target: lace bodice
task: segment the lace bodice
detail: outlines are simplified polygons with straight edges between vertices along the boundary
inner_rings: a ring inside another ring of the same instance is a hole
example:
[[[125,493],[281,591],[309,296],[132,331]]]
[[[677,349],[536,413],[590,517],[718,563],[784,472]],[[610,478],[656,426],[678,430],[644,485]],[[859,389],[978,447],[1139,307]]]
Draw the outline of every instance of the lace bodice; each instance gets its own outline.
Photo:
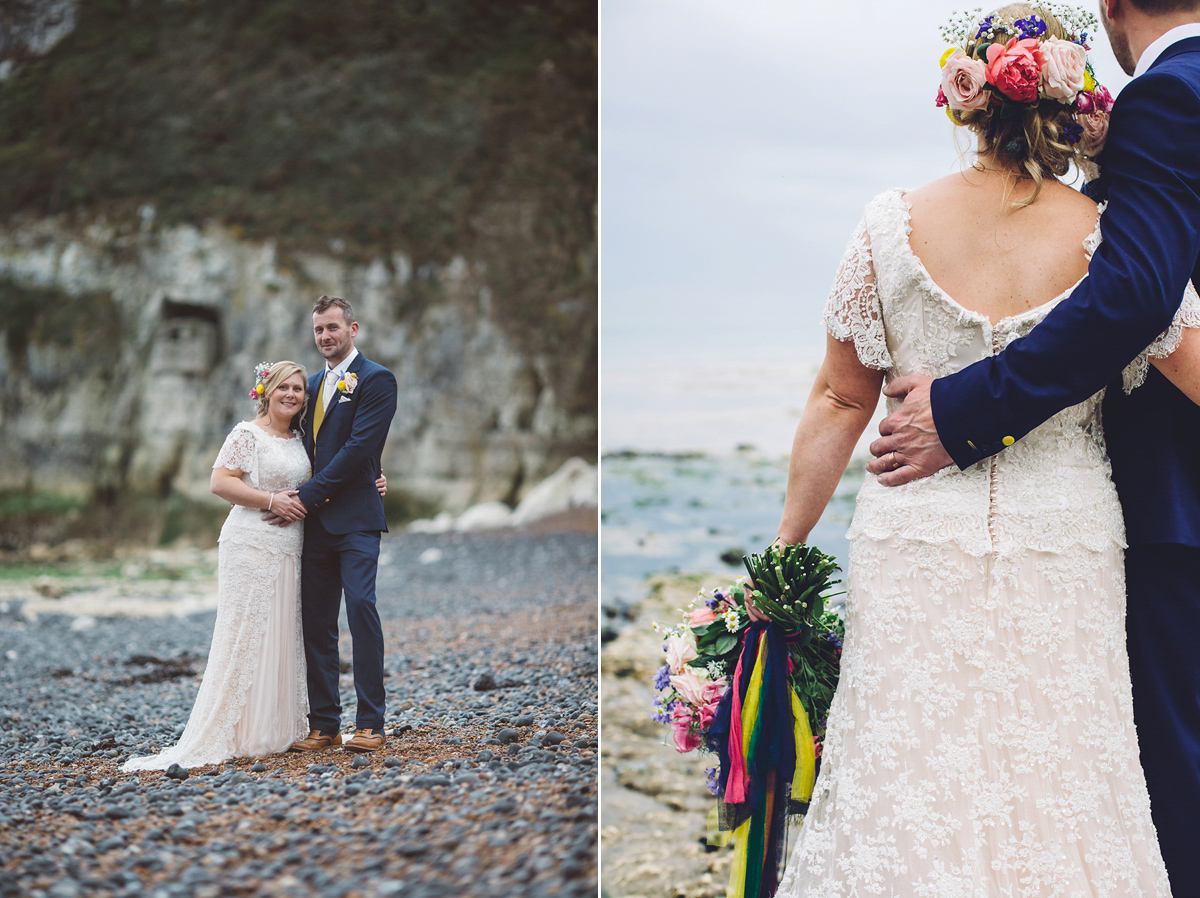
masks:
[[[311,477],[311,465],[300,438],[276,438],[251,422],[240,422],[230,433],[217,456],[214,467],[224,467],[242,472],[241,480],[256,489],[279,491],[297,488]],[[299,523],[282,526],[269,525],[261,520],[262,510],[234,505],[222,528],[220,540],[235,539],[249,546],[292,554],[300,554],[303,538],[303,526]]]
[[[950,541],[974,556],[1021,547],[1054,552],[1079,544],[1095,551],[1113,543],[1124,546],[1124,527],[1104,448],[1100,419],[1101,393],[1078,405],[1065,409],[1005,451],[966,470],[946,468],[925,480],[886,489],[869,473],[862,488],[849,535],[898,536],[937,543]],[[903,190],[891,190],[872,200],[849,243],[825,310],[825,323],[834,338],[852,340],[862,364],[886,371],[886,380],[909,374],[945,376],[1004,349],[1010,342],[1029,333],[1071,289],[1043,305],[992,324],[986,315],[966,309],[937,286],[909,245],[909,208]],[[1148,356],[1165,357],[1178,345],[1183,326],[1200,326],[1200,302],[1191,286],[1173,326],[1124,372],[1127,390],[1144,380]],[[1100,242],[1099,223],[1082,247],[1089,259]],[[889,399],[889,411],[898,403]]]
[[[782,898],[1044,898],[1048,896],[1170,896],[1139,759],[1125,640],[1124,534],[1100,428],[1099,395],[1054,416],[1007,450],[964,471],[950,469],[897,488],[884,488],[869,474],[859,494],[848,554],[844,649],[813,798],[777,894]],[[847,252],[825,315],[833,336],[853,342],[860,361],[893,377],[906,374],[946,375],[996,352],[1037,326],[1055,302],[994,323],[964,307],[938,288],[908,244],[909,214],[903,192],[891,191],[871,202]],[[1165,353],[1198,301],[1193,290],[1175,326],[1151,351]],[[1090,255],[1100,240],[1096,230],[1081,250]]]

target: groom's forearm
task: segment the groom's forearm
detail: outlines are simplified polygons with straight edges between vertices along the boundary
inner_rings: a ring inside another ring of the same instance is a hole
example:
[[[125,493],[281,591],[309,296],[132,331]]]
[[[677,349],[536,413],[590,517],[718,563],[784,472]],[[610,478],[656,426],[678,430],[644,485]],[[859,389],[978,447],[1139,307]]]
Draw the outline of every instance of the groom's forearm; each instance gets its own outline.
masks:
[[[1110,184],[1108,208],[1100,222],[1104,240],[1092,260],[1086,280],[1023,339],[1017,340],[1001,353],[934,382],[930,394],[934,420],[943,445],[961,469],[997,453],[1058,412],[1097,393],[1170,325],[1200,254],[1200,144],[1200,97],[1180,79],[1151,72],[1130,83],[1116,107],[1104,163]]]

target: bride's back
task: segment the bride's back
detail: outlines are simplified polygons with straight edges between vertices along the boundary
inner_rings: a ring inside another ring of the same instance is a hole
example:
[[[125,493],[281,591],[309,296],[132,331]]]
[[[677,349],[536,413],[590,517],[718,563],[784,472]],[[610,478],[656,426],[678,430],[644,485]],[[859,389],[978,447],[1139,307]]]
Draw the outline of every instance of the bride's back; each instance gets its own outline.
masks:
[[[1095,228],[1098,213],[1095,203],[1077,191],[1058,182],[1046,180],[1033,203],[1015,209],[1012,204],[1033,194],[1034,184],[995,171],[973,168],[926,184],[906,195],[911,208],[909,244],[935,283],[962,306],[985,315],[994,322],[1048,302],[1075,284],[1086,273],[1088,261],[1082,245]]]

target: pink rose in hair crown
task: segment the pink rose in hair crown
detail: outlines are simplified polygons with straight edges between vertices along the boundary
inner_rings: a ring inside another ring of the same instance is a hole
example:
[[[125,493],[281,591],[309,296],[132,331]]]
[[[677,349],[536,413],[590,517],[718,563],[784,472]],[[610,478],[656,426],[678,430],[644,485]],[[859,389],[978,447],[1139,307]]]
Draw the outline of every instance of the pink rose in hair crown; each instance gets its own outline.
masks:
[[[1003,95],[1017,102],[1031,103],[1037,100],[1043,59],[1038,40],[1034,38],[1017,39],[1013,38],[1002,48],[997,42],[987,46],[987,59],[986,74],[988,82],[995,86]]]
[[[1109,114],[1105,112],[1097,112],[1092,114],[1078,115],[1077,120],[1082,127],[1083,131],[1078,147],[1080,152],[1089,157],[1094,157],[1100,153],[1106,141],[1109,124]]]
[[[1044,60],[1044,64],[1041,70],[1041,92],[1043,96],[1064,103],[1071,103],[1084,88],[1085,78],[1086,50],[1079,44],[1052,37],[1045,41],[1041,48]]]
[[[1113,106],[1114,101],[1107,88],[1097,85],[1093,90],[1080,92],[1075,103],[1075,111],[1080,114],[1109,113]]]
[[[960,110],[969,110],[986,108],[992,95],[986,90],[987,78],[987,68],[983,62],[969,57],[961,50],[955,50],[942,68],[942,95],[951,109]]]

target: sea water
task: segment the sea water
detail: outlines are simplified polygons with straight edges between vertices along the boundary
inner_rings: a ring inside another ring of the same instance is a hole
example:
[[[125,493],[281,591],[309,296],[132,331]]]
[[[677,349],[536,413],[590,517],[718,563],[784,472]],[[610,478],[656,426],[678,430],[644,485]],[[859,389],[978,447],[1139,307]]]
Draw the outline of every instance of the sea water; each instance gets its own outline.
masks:
[[[761,551],[775,538],[785,496],[791,440],[819,366],[819,351],[811,350],[741,359],[724,354],[700,354],[684,359],[646,358],[605,365],[603,372],[601,488],[602,603],[613,609],[638,603],[647,590],[646,578],[662,574],[707,574],[706,587],[724,585],[744,573],[740,555]],[[845,535],[863,476],[868,444],[877,434],[878,410],[808,541],[845,564],[847,545]]]
[[[765,456],[752,448],[728,455],[618,453],[602,458],[602,600],[608,608],[636,603],[644,594],[646,578],[656,574],[711,573],[709,587],[724,585],[745,572],[740,556],[761,551],[774,539],[782,509],[787,477],[787,458]],[[862,462],[855,460],[842,478],[833,498],[809,538],[809,543],[838,558],[844,568],[847,545],[845,535],[863,474]]]

